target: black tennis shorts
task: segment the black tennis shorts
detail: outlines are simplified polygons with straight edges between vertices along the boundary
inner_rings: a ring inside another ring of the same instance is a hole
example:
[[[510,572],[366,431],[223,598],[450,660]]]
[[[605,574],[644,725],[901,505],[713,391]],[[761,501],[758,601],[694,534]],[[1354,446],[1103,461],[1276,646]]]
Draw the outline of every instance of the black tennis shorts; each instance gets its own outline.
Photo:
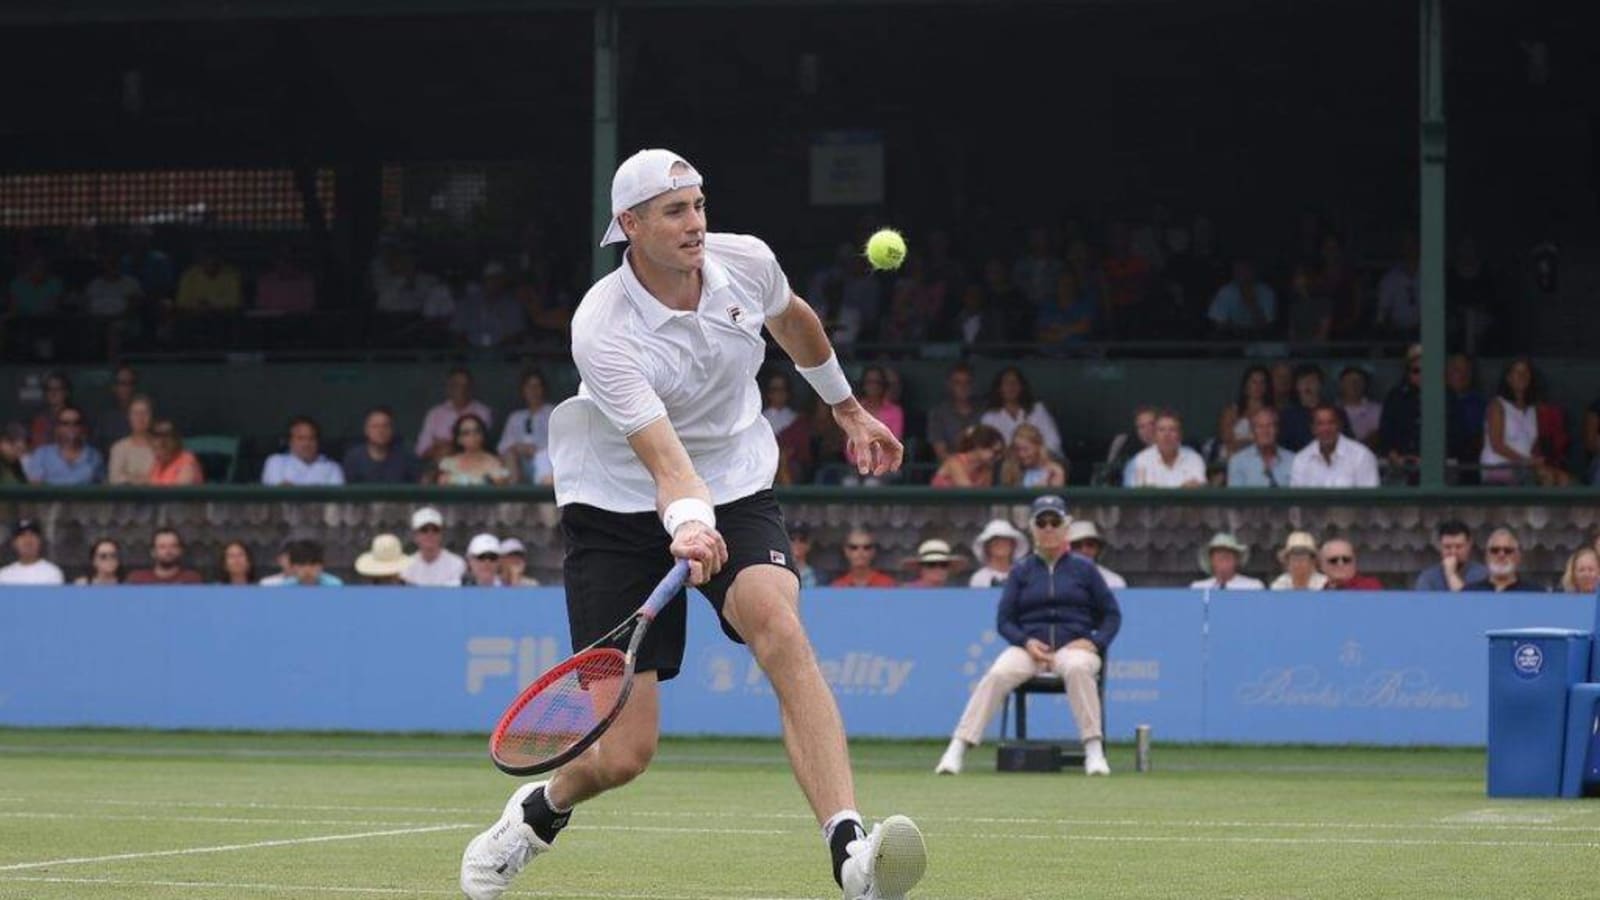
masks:
[[[673,565],[669,539],[656,512],[618,513],[583,504],[570,504],[562,508],[561,527],[566,546],[563,571],[570,630],[574,651],[598,640],[635,612]],[[716,508],[717,528],[728,546],[729,561],[710,582],[697,588],[716,609],[724,632],[735,642],[744,642],[721,612],[727,593],[739,571],[755,565],[776,565],[795,573],[788,536],[780,509],[771,490],[764,490]],[[676,676],[681,668],[686,636],[686,603],[680,598],[667,606],[651,626],[642,643],[635,671],[656,671],[663,682]]]

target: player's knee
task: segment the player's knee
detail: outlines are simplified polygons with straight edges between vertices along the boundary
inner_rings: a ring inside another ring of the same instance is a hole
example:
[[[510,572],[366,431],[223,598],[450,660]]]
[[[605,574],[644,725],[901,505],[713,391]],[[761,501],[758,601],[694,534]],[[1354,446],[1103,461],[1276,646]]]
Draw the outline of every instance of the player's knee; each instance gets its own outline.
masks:
[[[803,625],[796,612],[791,608],[774,608],[748,635],[744,635],[754,656],[764,665],[777,660],[785,653],[809,655],[809,641]]]
[[[629,745],[607,747],[601,761],[601,773],[609,788],[621,787],[642,775],[653,759],[655,748],[654,744],[639,743]]]

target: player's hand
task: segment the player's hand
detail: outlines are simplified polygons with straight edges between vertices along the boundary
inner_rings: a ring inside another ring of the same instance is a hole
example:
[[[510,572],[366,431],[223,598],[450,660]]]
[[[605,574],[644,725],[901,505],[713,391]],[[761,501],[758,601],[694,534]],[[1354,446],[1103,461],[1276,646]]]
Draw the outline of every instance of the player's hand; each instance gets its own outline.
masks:
[[[728,560],[728,553],[725,541],[717,530],[699,521],[688,521],[679,526],[672,539],[670,552],[676,558],[690,561],[690,584],[703,585],[718,573]]]
[[[1029,638],[1023,648],[1035,662],[1042,665],[1049,665],[1052,661],[1052,654],[1048,645],[1044,641]]]
[[[904,457],[904,447],[888,428],[851,397],[832,408],[835,420],[845,434],[850,455],[862,476],[879,476],[899,470]]]

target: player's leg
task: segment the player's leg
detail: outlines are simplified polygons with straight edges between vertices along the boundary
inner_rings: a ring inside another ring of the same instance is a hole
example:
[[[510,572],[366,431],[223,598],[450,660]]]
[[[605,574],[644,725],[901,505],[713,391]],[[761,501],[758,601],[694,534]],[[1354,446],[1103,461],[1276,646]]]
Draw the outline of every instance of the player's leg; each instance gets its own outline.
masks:
[[[623,786],[644,772],[657,750],[659,731],[660,689],[656,671],[635,674],[632,691],[617,720],[599,741],[576,759],[559,769],[552,777],[543,794],[555,812],[563,812],[604,792]]]
[[[966,750],[981,743],[983,734],[1008,695],[1018,686],[1037,674],[1039,666],[1027,652],[1020,647],[1008,646],[996,659],[975,688],[956,727],[950,743],[934,770],[940,774],[960,774]]]
[[[1085,749],[1085,773],[1092,775],[1110,775],[1110,770],[1104,752],[1097,678],[1102,666],[1101,657],[1093,651],[1068,647],[1057,651],[1053,659],[1053,668],[1063,679],[1069,705]]]

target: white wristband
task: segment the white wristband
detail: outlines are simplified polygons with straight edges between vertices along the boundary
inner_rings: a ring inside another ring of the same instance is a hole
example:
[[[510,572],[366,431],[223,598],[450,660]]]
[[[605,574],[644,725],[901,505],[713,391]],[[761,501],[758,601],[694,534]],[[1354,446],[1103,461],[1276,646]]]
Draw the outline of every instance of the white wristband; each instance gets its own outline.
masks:
[[[830,352],[829,358],[817,366],[810,368],[797,366],[798,373],[804,378],[823,401],[831,407],[853,396],[853,391],[837,359],[836,353]]]
[[[714,508],[707,502],[696,497],[685,497],[674,501],[667,506],[662,518],[664,528],[669,536],[674,536],[677,528],[686,522],[696,521],[714,529],[716,524]]]

